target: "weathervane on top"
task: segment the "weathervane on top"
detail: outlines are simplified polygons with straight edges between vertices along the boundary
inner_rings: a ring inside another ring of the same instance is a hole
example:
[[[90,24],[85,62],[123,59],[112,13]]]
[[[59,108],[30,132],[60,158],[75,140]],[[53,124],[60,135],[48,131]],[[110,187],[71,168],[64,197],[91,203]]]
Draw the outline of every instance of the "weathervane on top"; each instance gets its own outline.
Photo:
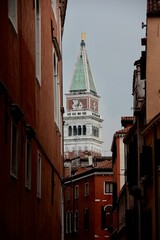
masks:
[[[81,35],[81,46],[85,46],[86,33],[84,32],[82,32]]]
[[[81,34],[81,40],[83,40],[83,42],[86,38],[86,34],[87,33],[83,32]]]

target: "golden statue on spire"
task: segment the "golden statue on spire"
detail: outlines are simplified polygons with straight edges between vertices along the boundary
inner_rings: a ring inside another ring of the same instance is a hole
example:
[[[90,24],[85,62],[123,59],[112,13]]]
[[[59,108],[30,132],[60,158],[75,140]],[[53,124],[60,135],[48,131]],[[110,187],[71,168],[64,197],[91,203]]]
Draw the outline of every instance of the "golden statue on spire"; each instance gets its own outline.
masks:
[[[87,33],[83,32],[81,34],[81,40],[83,40],[83,42],[86,38],[86,34]]]

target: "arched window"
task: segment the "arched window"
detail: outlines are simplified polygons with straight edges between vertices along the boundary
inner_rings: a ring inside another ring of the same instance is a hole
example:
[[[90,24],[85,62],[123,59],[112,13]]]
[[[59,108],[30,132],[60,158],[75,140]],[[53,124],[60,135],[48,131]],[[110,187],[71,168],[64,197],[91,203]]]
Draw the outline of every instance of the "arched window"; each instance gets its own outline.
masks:
[[[75,126],[73,126],[73,135],[76,136],[77,134],[77,127]]]
[[[83,125],[83,135],[86,135],[86,127],[87,126]]]
[[[64,221],[65,225],[65,233],[67,233],[67,213],[65,211],[65,223]]]
[[[102,229],[110,229],[108,228],[112,227],[113,223],[112,214],[112,205],[105,205],[107,206],[102,206],[101,210],[102,208]]]
[[[78,129],[78,135],[81,135],[81,126],[79,124]]]
[[[95,128],[96,127],[92,126],[92,135],[95,136]]]
[[[112,209],[112,205],[108,205],[105,207],[106,215],[106,228],[108,229],[113,226],[113,220]]]
[[[99,129],[97,127],[96,132],[96,136],[99,137]]]
[[[68,210],[65,214],[65,232],[68,233],[69,233],[69,212]]]
[[[84,228],[86,232],[89,228],[89,209],[87,208],[85,208],[84,213]]]
[[[99,129],[97,127],[93,126],[92,127],[92,135],[96,137],[99,137]]]
[[[69,126],[68,131],[68,136],[72,136],[72,128],[73,127]]]
[[[73,211],[71,211],[70,214],[70,232],[73,232]]]
[[[70,212],[68,210],[67,215],[67,233],[71,232],[70,231]]]
[[[79,214],[78,210],[75,211],[74,222],[74,231],[77,232],[78,232],[79,228]]]

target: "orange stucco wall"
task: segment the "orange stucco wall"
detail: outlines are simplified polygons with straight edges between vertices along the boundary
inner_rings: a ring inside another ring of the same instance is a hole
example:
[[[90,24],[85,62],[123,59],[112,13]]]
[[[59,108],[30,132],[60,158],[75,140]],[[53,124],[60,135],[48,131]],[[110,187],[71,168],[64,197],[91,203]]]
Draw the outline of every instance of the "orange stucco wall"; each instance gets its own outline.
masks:
[[[160,18],[158,17],[151,18],[153,17],[147,19],[147,56],[146,77],[146,112],[147,122],[149,122],[160,110],[160,68],[158,63],[160,62],[160,43],[159,45],[160,39]]]

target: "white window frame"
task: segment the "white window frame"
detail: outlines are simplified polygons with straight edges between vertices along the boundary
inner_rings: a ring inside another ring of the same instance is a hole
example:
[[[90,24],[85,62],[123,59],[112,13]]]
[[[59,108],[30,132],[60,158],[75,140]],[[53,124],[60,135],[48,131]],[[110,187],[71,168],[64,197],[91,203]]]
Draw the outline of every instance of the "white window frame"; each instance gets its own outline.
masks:
[[[79,211],[77,210],[75,211],[74,222],[74,231],[77,232],[79,231]]]
[[[41,154],[38,150],[37,159],[37,197],[40,198],[41,198],[41,161],[42,163],[41,158]]]
[[[18,123],[16,123],[16,122],[12,117],[11,124],[11,154],[10,169],[10,173],[13,177],[17,178],[18,172]],[[15,129],[15,133],[13,132]]]
[[[86,182],[85,185],[85,196],[88,196],[89,194],[89,182]]]
[[[17,11],[18,13],[17,8],[17,0],[8,0],[8,17],[10,20],[16,32],[18,31],[18,16]]]
[[[61,108],[61,91],[59,78],[58,67],[58,58],[55,50],[53,46],[53,84],[54,104],[54,120],[58,129],[58,130],[60,134],[60,141],[61,147],[60,145],[61,156],[63,153],[63,147],[62,130],[63,126],[62,125]]]
[[[79,185],[76,185],[74,189],[75,189],[74,195],[75,199],[79,198]]]
[[[112,195],[113,193],[113,182],[106,182],[108,181],[104,182],[104,194],[107,195]],[[105,189],[109,188],[108,189],[108,190]],[[107,185],[107,186],[106,187],[106,185]]]
[[[31,147],[31,138],[30,140],[28,136],[26,136],[26,141],[25,154],[26,152],[25,157],[25,186],[29,189],[31,189],[31,150],[32,152]]]
[[[41,1],[39,0],[35,0],[35,36],[36,34],[35,39],[35,46],[36,68],[36,78],[40,86],[41,84]]]
[[[57,126],[61,134],[62,127],[61,120],[60,103],[60,86],[58,70],[58,58],[55,50],[53,47],[53,71],[54,77],[53,75],[54,91],[54,119]]]

